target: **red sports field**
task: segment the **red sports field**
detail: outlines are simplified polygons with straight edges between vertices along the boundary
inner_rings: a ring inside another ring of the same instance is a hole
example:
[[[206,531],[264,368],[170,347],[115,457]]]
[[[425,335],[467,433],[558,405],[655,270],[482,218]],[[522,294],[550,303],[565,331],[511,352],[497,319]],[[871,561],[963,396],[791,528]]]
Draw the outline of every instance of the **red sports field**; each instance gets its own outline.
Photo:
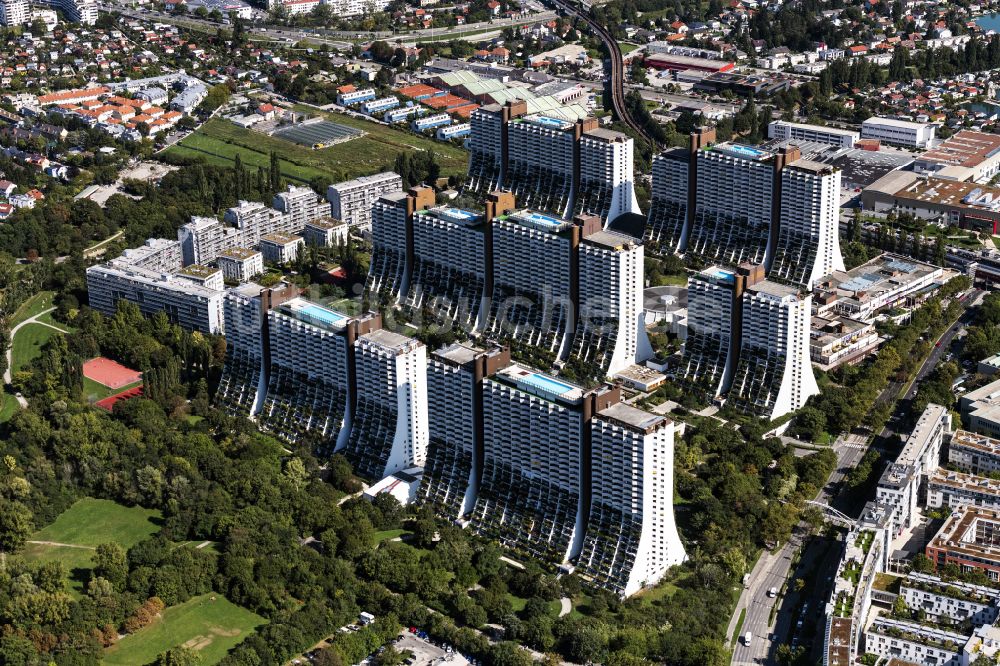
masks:
[[[109,412],[113,410],[114,405],[119,401],[126,400],[136,397],[142,394],[143,390],[143,386],[138,386],[126,390],[96,402],[95,405]]]
[[[142,377],[142,373],[127,367],[105,357],[97,357],[82,364],[84,376],[109,388],[121,388],[140,381]]]

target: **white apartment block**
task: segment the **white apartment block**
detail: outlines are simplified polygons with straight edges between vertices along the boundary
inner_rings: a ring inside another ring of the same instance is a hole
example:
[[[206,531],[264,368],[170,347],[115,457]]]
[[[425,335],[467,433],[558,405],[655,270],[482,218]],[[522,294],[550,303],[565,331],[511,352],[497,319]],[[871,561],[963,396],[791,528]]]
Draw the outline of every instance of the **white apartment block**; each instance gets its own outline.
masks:
[[[221,270],[216,267],[192,264],[178,270],[173,276],[177,279],[187,281],[209,289],[221,291],[225,289],[225,281]]]
[[[728,397],[745,411],[766,419],[774,419],[801,408],[810,397],[819,393],[810,361],[809,341],[811,313],[811,296],[802,296],[796,289],[765,280],[748,287],[743,297],[742,332],[740,358]]]
[[[567,121],[539,115],[535,115],[511,121],[508,126],[508,160],[502,188],[512,191],[518,205],[563,216],[570,215],[574,195],[575,135],[576,124]]]
[[[950,440],[948,448],[948,461],[963,470],[972,474],[983,475],[1000,472],[1000,440],[959,429],[955,431]]]
[[[988,478],[965,473],[939,469],[931,474],[927,482],[927,507],[933,509],[947,507],[951,509],[967,505],[1000,510],[1000,481]]]
[[[342,106],[352,106],[359,103],[370,100],[375,99],[376,95],[375,89],[367,88],[342,93],[338,93],[337,99],[337,103]]]
[[[0,25],[7,27],[26,25],[30,22],[30,6],[27,0],[5,0],[0,3]]]
[[[632,138],[620,132],[601,128],[596,128],[583,132],[579,142],[579,179],[574,200],[574,214],[591,214],[600,216],[606,226],[623,213],[640,213],[634,187],[633,162],[634,143]]]
[[[792,283],[810,292],[815,283],[834,271],[845,271],[839,243],[839,201],[841,185],[841,173],[839,169],[807,160],[797,160],[781,170],[781,203],[777,243],[773,251],[768,276],[772,279]]]
[[[697,186],[695,196],[695,215],[689,236],[682,250],[714,262],[736,265],[747,262],[756,264],[765,263],[774,204],[775,182],[774,154],[755,147],[728,143],[701,150],[697,154]]]
[[[861,139],[875,139],[888,144],[914,148],[924,148],[934,141],[936,127],[932,124],[915,122],[875,116],[862,122]]]
[[[356,387],[356,408],[353,414],[350,433],[344,452],[357,474],[370,479],[378,479],[404,469],[425,464],[429,439],[426,347],[418,341],[386,330],[377,330],[359,337],[355,343]]]
[[[299,231],[310,221],[325,217],[328,213],[327,204],[309,187],[288,185],[286,190],[275,195],[273,200],[272,207],[286,216],[282,223],[283,228]]]
[[[303,238],[295,235],[279,233],[273,233],[261,237],[259,244],[264,261],[281,265],[295,262],[304,243]]]
[[[323,2],[331,7],[333,15],[346,17],[366,15],[371,12],[380,12],[385,10],[389,3],[389,0],[323,0]]]
[[[43,4],[62,11],[68,22],[79,23],[87,25],[92,25],[96,22],[98,15],[98,3],[94,0],[40,0],[39,4]]]
[[[624,403],[616,403],[597,413],[591,421],[591,508],[577,569],[584,577],[625,597],[659,581],[669,567],[682,563],[687,558],[674,522],[673,499],[673,451],[674,427],[669,419],[642,411]]]
[[[1000,380],[996,380],[984,386],[961,395],[959,399],[959,405],[963,420],[970,431],[986,434],[995,438],[1000,438]]]
[[[306,222],[302,231],[302,235],[307,245],[318,247],[334,247],[347,244],[349,235],[349,227],[345,222],[329,217],[323,217]]]
[[[679,251],[686,246],[689,229],[687,224],[690,171],[690,151],[680,148],[676,148],[664,152],[654,157],[652,165],[652,187],[649,213],[643,240],[666,253]]]
[[[688,383],[706,387],[710,396],[718,396],[727,390],[731,382],[739,350],[734,348],[733,330],[736,301],[736,272],[717,266],[713,266],[691,276],[688,286],[688,324],[683,356],[677,377]]]
[[[165,313],[169,320],[186,329],[199,331],[208,334],[222,334],[224,329],[223,304],[224,292],[207,288],[167,273],[144,269],[117,260],[87,268],[87,285],[90,306],[108,316],[114,316],[119,301],[126,300],[135,303],[144,315],[151,316],[159,312]]]
[[[913,622],[897,620],[879,615],[867,629],[865,635],[865,650],[880,657],[895,658],[924,666],[965,666],[962,657],[963,649],[968,640],[968,636],[955,632]]]
[[[573,355],[583,361],[600,368],[607,375],[612,375],[635,363],[642,363],[654,355],[645,331],[642,297],[644,274],[644,248],[631,237],[608,231],[599,231],[583,238],[578,248],[579,266],[579,317],[573,347]]]
[[[454,322],[468,332],[483,324],[480,320],[484,308],[486,272],[488,268],[485,253],[484,231],[485,221],[481,214],[447,206],[442,206],[415,212],[413,219],[413,258],[412,277],[402,304],[414,314],[429,306],[441,320]]]
[[[289,441],[295,442],[308,431],[317,434],[323,443],[319,448],[319,453],[328,454],[346,443],[349,426],[350,391],[347,328],[351,322],[351,317],[304,298],[293,298],[271,309],[267,315],[267,332],[270,351],[266,397],[258,414],[262,426]]]
[[[483,427],[482,395],[484,378],[510,363],[509,351],[499,348],[483,349],[464,343],[455,343],[432,353],[427,367],[429,442],[424,474],[418,496],[424,502],[433,505],[439,514],[451,520],[458,520],[473,510],[479,485],[478,480],[482,473]]]
[[[159,238],[150,238],[145,241],[144,245],[137,248],[125,249],[119,260],[130,265],[152,271],[169,272],[174,272],[182,267],[182,254],[180,242],[172,240]]]
[[[221,270],[225,281],[229,282],[244,283],[249,281],[254,277],[264,272],[264,262],[262,252],[245,248],[232,248],[220,252],[216,259],[216,263]]]
[[[208,264],[215,260],[219,253],[232,247],[240,247],[243,243],[243,234],[237,229],[223,224],[215,218],[195,216],[190,221],[178,228],[178,240],[182,249],[182,261],[184,265],[193,264]]]
[[[931,621],[951,620],[956,622],[971,621],[974,625],[993,624],[1000,615],[998,589],[956,581],[946,582],[937,576],[912,572],[901,583],[899,592],[910,610],[922,610]]]
[[[773,140],[784,141],[794,140],[821,143],[842,148],[853,148],[855,144],[860,138],[860,132],[846,130],[834,127],[788,122],[781,119],[768,124],[768,138]]]
[[[503,545],[527,551],[542,559],[561,563],[581,552],[585,518],[581,514],[583,467],[583,420],[581,409],[585,396],[583,390],[562,380],[513,364],[484,381],[483,396],[484,426],[484,465],[481,484],[471,521],[473,527],[486,537],[495,539]]]
[[[330,216],[344,222],[353,227],[370,228],[372,217],[372,206],[382,195],[403,191],[402,178],[394,172],[389,171],[371,176],[362,177],[328,186],[327,199],[330,203]]]

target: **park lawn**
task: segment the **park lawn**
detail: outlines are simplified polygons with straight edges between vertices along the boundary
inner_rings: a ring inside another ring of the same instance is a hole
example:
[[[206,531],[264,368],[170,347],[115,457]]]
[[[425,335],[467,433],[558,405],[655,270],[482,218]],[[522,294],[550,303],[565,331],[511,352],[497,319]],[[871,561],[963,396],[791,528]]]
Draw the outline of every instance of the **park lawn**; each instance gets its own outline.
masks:
[[[11,328],[53,306],[54,291],[41,291],[28,298],[15,312],[10,321]]]
[[[412,533],[407,530],[401,529],[396,529],[390,530],[379,531],[374,534],[374,540],[376,544],[382,543],[382,542],[400,537]]]
[[[12,353],[11,372],[15,373],[27,367],[31,361],[40,356],[42,346],[60,332],[43,324],[29,323],[17,331],[12,344]]]
[[[103,663],[109,666],[131,666],[151,663],[160,654],[175,647],[184,646],[197,653],[203,666],[215,664],[222,660],[230,649],[242,641],[258,627],[266,623],[263,618],[232,603],[220,595],[205,594],[166,609],[152,624],[124,638],[105,651]]]
[[[75,331],[74,327],[69,326],[62,322],[56,320],[54,316],[56,312],[52,311],[41,315],[37,318],[37,322],[48,324],[57,328],[66,333],[70,333]]]
[[[367,136],[320,151],[326,154],[339,148],[345,148],[344,155],[337,155],[344,165],[358,172],[346,178],[369,174],[384,166],[391,167],[397,155],[404,152],[425,151],[429,150],[435,153],[443,176],[466,174],[468,163],[468,152],[452,143],[441,142],[407,131],[339,113],[318,111],[314,108],[300,105],[294,109],[301,112],[318,113],[330,121],[365,131]],[[351,146],[363,147],[371,153],[362,153]]]
[[[85,376],[83,379],[83,392],[85,401],[90,402],[95,402],[111,396],[134,387],[142,385],[142,381],[132,383],[120,388],[110,388]]]
[[[640,45],[630,43],[626,42],[619,42],[619,46],[623,55],[626,55],[640,48]]]
[[[93,565],[92,557],[95,550],[89,547],[57,546],[47,544],[27,543],[21,553],[25,560],[40,564],[56,561],[62,564],[67,577],[67,593],[75,599],[79,600],[84,596],[85,588],[90,579]]]
[[[90,498],[84,498],[73,504],[69,509],[58,516],[54,522],[34,534],[30,540],[37,541],[45,541],[95,547],[103,543],[116,542],[126,549],[144,540],[159,531],[160,511],[138,507],[127,507],[109,500]]]
[[[10,420],[19,410],[19,405],[14,394],[5,387],[0,395],[0,423],[4,423]]]

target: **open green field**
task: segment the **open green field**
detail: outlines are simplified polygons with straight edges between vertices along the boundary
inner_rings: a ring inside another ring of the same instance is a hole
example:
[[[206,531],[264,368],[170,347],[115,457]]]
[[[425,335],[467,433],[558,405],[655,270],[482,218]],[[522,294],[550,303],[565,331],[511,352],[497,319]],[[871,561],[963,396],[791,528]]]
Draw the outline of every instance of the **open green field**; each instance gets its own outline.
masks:
[[[10,325],[12,327],[40,313],[49,308],[53,307],[53,299],[56,292],[50,291],[42,291],[33,295],[24,302],[17,310],[11,318]]]
[[[364,130],[367,135],[328,148],[313,150],[276,137],[271,137],[239,127],[225,120],[212,119],[179,143],[167,149],[166,154],[187,157],[203,157],[208,163],[231,167],[238,153],[247,168],[268,167],[272,150],[281,158],[281,168],[284,178],[306,184],[317,178],[327,182],[337,182],[380,171],[391,166],[399,153],[433,149],[437,155],[444,175],[464,173],[466,166],[466,153],[458,148],[377,124],[336,114],[326,114],[332,121]]]
[[[80,596],[89,580],[93,553],[96,547],[103,543],[115,542],[127,549],[159,531],[159,512],[138,507],[127,507],[108,500],[84,498],[74,504],[51,524],[32,535],[23,552],[25,559],[36,562],[60,561],[64,566],[68,575],[69,591],[75,596]]]
[[[358,164],[358,173],[347,177],[350,178],[371,173],[382,165],[391,166],[398,154],[407,152],[432,150],[435,154],[443,176],[465,174],[468,166],[468,152],[450,143],[441,142],[403,130],[338,113],[319,111],[311,107],[297,106],[296,110],[318,114],[333,122],[365,131],[367,136],[327,149],[321,152],[333,151],[339,148],[347,148],[348,155],[344,158]],[[358,155],[352,146],[362,147],[371,153]]]
[[[160,511],[135,507],[127,507],[109,500],[85,498],[76,502],[50,525],[38,531],[31,539],[35,541],[47,541],[93,547],[108,542],[117,542],[126,549],[145,539],[159,531]]]
[[[55,335],[60,333],[47,325],[32,323],[28,323],[18,330],[13,340],[12,349],[12,359],[11,368],[12,372],[17,372],[28,366],[30,362],[41,354],[41,348]]]
[[[151,663],[160,654],[172,648],[182,646],[196,652],[200,658],[199,663],[205,666],[217,663],[223,659],[228,651],[265,622],[263,618],[230,602],[220,595],[208,594],[193,598],[184,603],[166,609],[154,623],[122,639],[105,652],[103,663],[109,666],[132,666]]]

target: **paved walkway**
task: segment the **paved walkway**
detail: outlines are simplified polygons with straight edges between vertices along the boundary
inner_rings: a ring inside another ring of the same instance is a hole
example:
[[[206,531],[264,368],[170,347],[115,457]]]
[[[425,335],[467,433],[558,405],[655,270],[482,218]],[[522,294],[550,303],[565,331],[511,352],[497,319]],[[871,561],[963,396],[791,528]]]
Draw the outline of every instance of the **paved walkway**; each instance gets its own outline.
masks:
[[[4,383],[9,385],[12,380],[12,352],[14,339],[18,331],[24,326],[28,324],[37,324],[51,328],[65,334],[67,331],[57,326],[38,320],[38,318],[55,310],[55,307],[51,307],[21,322],[11,329],[10,334],[10,344],[6,351],[6,355],[7,367],[3,376]],[[17,399],[22,408],[26,408],[28,404],[27,400],[22,396],[18,396]]]
[[[96,550],[96,548],[88,546],[50,541],[29,540],[25,543],[52,546],[71,548],[91,550]]]
[[[559,618],[568,615],[572,610],[572,603],[570,598],[566,597],[562,597],[560,600],[561,606],[559,614]]]

